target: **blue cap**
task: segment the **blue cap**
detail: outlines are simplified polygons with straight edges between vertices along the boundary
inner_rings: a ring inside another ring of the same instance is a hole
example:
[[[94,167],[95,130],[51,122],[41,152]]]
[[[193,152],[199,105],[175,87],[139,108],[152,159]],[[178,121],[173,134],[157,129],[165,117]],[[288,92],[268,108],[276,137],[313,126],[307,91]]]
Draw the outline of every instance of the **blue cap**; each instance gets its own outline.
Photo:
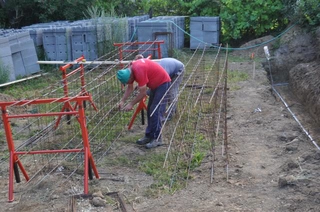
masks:
[[[123,69],[118,71],[117,73],[117,77],[119,81],[123,84],[127,84],[130,78],[130,74],[131,74],[130,70],[127,68],[128,69]]]

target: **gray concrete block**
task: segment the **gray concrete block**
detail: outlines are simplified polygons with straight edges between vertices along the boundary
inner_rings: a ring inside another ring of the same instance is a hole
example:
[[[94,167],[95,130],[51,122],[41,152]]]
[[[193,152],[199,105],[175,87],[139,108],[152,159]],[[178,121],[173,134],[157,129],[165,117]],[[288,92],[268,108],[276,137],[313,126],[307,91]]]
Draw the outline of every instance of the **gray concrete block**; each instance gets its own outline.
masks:
[[[9,80],[12,81],[16,79],[14,70],[14,66],[11,54],[10,56],[2,57],[0,57],[0,65],[9,72]]]

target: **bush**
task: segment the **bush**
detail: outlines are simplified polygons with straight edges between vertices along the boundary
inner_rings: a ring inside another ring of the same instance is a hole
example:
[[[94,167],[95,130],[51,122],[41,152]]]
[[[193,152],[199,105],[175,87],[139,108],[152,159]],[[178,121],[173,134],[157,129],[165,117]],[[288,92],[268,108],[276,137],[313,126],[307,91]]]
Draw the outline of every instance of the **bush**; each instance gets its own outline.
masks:
[[[308,28],[312,28],[320,25],[320,15],[319,11],[320,5],[320,1],[318,0],[286,0],[284,4],[284,10],[283,12],[292,22],[297,23],[303,26]]]

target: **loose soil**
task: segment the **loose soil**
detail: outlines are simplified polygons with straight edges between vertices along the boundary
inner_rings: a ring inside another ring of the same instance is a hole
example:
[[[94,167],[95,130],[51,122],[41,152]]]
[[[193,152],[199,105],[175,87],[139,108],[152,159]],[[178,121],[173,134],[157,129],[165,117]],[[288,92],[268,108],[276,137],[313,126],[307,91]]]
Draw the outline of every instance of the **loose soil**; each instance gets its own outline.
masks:
[[[320,153],[308,138],[280,100],[271,91],[271,87],[264,70],[258,66],[253,76],[253,64],[249,62],[229,64],[230,70],[240,70],[246,72],[252,76],[249,80],[238,83],[239,89],[230,91],[228,98],[229,109],[228,114],[229,146],[230,159],[228,181],[226,177],[226,170],[223,164],[216,163],[217,170],[213,183],[210,183],[210,161],[204,161],[198,172],[197,178],[190,183],[187,188],[176,193],[172,196],[162,196],[156,199],[148,199],[136,205],[136,211],[250,211],[254,212],[261,211],[320,211],[319,179],[320,171],[319,167]],[[310,121],[304,116],[304,127],[311,128]],[[295,109],[298,113],[300,119],[303,115],[303,107]],[[319,139],[319,127],[317,131],[313,130],[313,136]],[[281,93],[286,95],[286,102],[290,93]],[[294,104],[292,99],[290,105]]]
[[[107,167],[98,167],[101,179],[91,181],[89,187],[99,195],[108,200],[106,205],[103,201],[100,208],[92,205],[98,205],[88,198],[75,199],[75,211],[122,211],[118,201],[107,194],[109,192],[117,192],[124,203],[127,211],[147,212],[178,211],[198,212],[225,211],[231,212],[235,211],[250,212],[320,211],[320,165],[320,152],[301,129],[298,123],[277,96],[272,91],[266,72],[259,63],[248,62],[235,62],[227,64],[229,70],[238,70],[249,74],[249,80],[239,82],[235,85],[229,84],[228,99],[228,142],[229,164],[227,168],[224,160],[218,160],[214,162],[215,170],[213,182],[210,182],[211,166],[209,159],[204,159],[200,167],[195,170],[194,178],[188,181],[187,187],[172,194],[146,195],[147,188],[154,182],[153,178],[137,169],[119,166]],[[71,211],[70,194],[83,188],[74,186],[73,192],[69,184],[59,188],[55,187],[56,177],[60,173],[55,173],[51,177],[34,189],[32,193],[22,193],[18,189],[15,193],[16,200],[12,203],[7,203],[7,177],[2,176],[0,202],[1,202],[0,211]],[[309,130],[312,136],[318,142],[320,138],[320,131],[319,127],[312,126],[312,121],[304,110],[302,106],[291,97],[288,89],[282,86],[279,90],[304,127]],[[126,154],[127,155],[148,154],[165,149],[167,145],[151,150],[137,147],[134,143],[128,142],[124,145],[114,146],[110,155]],[[143,132],[144,126],[135,126],[134,132]],[[79,175],[69,181],[81,181],[83,176]],[[49,193],[53,188],[61,192],[53,194]],[[216,154],[222,151],[217,149]]]

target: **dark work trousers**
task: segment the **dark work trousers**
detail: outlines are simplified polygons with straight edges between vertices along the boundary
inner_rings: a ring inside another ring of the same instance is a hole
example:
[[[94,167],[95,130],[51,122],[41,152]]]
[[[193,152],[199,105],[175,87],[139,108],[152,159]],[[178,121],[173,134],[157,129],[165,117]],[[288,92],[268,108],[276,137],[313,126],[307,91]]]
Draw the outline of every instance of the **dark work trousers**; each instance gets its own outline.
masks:
[[[179,87],[183,79],[184,73],[185,72],[184,67],[176,73],[171,77],[171,85],[167,94],[167,101],[169,108],[167,109],[169,109],[167,117],[170,119],[172,118],[173,114],[177,113],[176,112],[179,91]],[[162,118],[163,120],[163,117]]]
[[[145,132],[146,137],[149,137],[153,139],[158,138],[159,134],[160,134],[162,125],[160,117],[160,114],[164,113],[167,101],[167,99],[166,98],[162,99],[166,92],[170,86],[170,82],[166,82],[168,83],[164,83],[155,89],[151,90],[150,93],[147,108],[147,117],[148,125]]]

